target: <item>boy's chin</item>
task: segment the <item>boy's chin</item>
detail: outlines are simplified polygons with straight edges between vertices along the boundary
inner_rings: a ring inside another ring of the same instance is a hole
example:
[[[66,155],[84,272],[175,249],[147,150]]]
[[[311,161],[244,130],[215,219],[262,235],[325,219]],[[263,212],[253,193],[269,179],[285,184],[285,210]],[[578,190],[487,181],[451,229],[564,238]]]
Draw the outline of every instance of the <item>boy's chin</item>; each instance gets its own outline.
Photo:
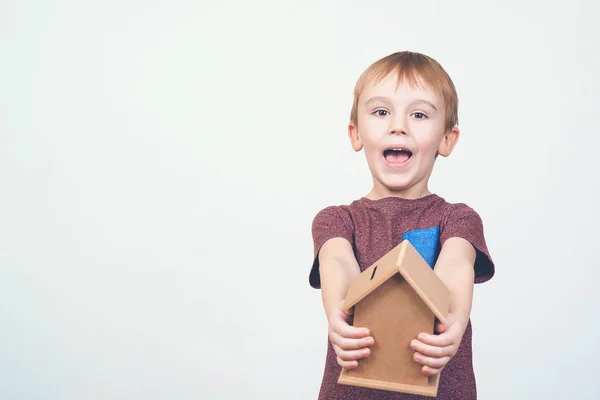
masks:
[[[408,183],[388,182],[382,182],[383,185],[387,191],[396,193],[400,193],[410,191],[414,186]]]
[[[410,180],[405,178],[403,179],[394,178],[390,179],[386,179],[385,178],[380,181],[389,191],[404,191],[412,188],[415,185]]]
[[[411,180],[403,179],[383,179],[379,182],[384,188],[388,192],[411,197],[420,197],[422,194],[418,187],[420,186],[418,183]]]

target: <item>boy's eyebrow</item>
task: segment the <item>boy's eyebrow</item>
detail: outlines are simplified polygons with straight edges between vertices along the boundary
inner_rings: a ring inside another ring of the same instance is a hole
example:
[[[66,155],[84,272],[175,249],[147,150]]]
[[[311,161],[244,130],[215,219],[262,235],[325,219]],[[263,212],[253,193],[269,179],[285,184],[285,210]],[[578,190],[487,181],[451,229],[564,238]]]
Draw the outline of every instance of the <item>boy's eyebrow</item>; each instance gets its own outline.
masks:
[[[378,101],[389,102],[390,100],[389,98],[381,96],[375,96],[366,101],[365,105],[370,105],[368,104],[374,102]],[[410,103],[416,103],[421,102],[426,104],[430,106],[436,111],[437,111],[437,109],[434,104],[426,100],[418,98],[413,98]]]
[[[369,105],[369,103],[376,102],[376,101],[389,102],[389,98],[387,97],[379,96],[375,96],[366,101],[365,105]]]
[[[436,111],[437,111],[437,109],[434,104],[426,100],[418,98],[414,98],[412,102],[412,103],[416,103],[421,102],[426,104],[430,106]]]

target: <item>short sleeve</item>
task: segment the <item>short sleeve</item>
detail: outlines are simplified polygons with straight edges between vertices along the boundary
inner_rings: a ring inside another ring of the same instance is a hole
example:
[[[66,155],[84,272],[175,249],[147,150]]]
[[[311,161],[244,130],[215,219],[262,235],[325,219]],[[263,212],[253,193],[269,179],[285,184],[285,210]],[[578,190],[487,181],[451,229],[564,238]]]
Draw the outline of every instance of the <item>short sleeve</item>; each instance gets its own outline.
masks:
[[[454,204],[449,207],[446,215],[443,219],[440,234],[440,245],[443,245],[446,240],[453,237],[460,237],[470,242],[476,250],[475,271],[475,283],[482,283],[488,281],[494,276],[495,270],[495,266],[491,257],[485,240],[483,224],[479,214],[471,208],[465,204]]]
[[[339,206],[329,206],[318,213],[313,220],[312,227],[312,233],[314,249],[313,257],[313,261],[309,276],[309,283],[314,288],[319,289],[321,284],[320,280],[319,265],[319,260],[318,256],[321,248],[325,242],[332,238],[339,237],[344,238],[353,244],[353,223],[349,211]]]

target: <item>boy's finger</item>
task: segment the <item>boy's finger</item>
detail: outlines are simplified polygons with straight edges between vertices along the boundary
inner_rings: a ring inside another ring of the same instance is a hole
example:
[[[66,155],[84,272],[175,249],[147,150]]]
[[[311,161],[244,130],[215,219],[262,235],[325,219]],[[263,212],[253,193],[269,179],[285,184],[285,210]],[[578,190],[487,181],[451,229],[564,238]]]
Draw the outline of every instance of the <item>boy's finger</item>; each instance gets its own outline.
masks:
[[[343,337],[350,338],[360,338],[365,337],[370,335],[369,329],[365,328],[357,327],[346,324],[342,325],[340,324],[338,333]]]
[[[337,361],[340,366],[344,368],[351,369],[356,368],[358,365],[357,361],[345,361],[338,357],[337,356]]]
[[[335,312],[338,319],[342,320],[346,323],[350,322],[349,321],[352,317],[352,315],[350,314],[345,313],[342,309],[338,308]]]
[[[456,321],[453,317],[449,317],[449,319],[446,324],[441,322],[436,317],[436,322],[435,327],[436,325],[436,330],[438,333],[442,333],[446,331],[451,328],[456,327]]]
[[[444,368],[432,368],[427,366],[423,366],[422,371],[426,376],[433,376],[439,374],[442,370]]]
[[[345,337],[344,333],[355,330],[360,329],[349,324],[349,323],[350,322],[345,319],[343,314],[341,314],[339,318],[332,319],[330,322],[332,330]],[[349,336],[352,337],[354,336]]]
[[[444,333],[442,332],[446,331],[447,327],[446,325],[440,322],[439,321],[436,325],[436,332],[440,333]]]
[[[337,346],[336,353],[339,358],[345,361],[351,361],[356,360],[367,357],[370,353],[369,348],[365,348],[357,350],[344,350],[338,347]]]
[[[348,315],[352,315],[354,310],[354,308],[353,307],[346,311],[343,310],[344,304],[345,304],[345,300],[342,300],[339,305],[339,309],[343,314]]]
[[[342,336],[336,332],[331,332],[331,338],[332,344],[337,346],[344,350],[356,350],[368,347],[373,345],[374,341],[372,337],[358,338],[348,338]]]
[[[444,347],[451,345],[453,341],[452,335],[444,334],[434,335],[426,333],[419,334],[417,339],[422,342],[431,346]]]
[[[414,360],[419,363],[425,366],[432,368],[441,368],[445,366],[449,361],[450,357],[435,358],[431,357],[427,357],[418,352],[414,354]]]
[[[350,339],[342,337],[338,344],[342,349],[347,350],[356,350],[366,348],[372,346],[374,342],[371,337],[367,337],[359,339]]]
[[[453,356],[453,346],[448,346],[444,347],[432,346],[424,343],[417,340],[412,340],[410,344],[410,348],[426,356],[430,357],[434,357],[438,358],[446,356]]]

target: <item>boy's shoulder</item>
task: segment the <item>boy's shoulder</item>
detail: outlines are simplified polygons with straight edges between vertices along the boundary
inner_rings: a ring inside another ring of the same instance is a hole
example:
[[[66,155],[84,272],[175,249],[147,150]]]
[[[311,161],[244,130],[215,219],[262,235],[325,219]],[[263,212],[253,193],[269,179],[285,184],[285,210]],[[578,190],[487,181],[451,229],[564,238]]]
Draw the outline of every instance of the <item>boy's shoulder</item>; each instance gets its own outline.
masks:
[[[348,217],[364,208],[363,199],[365,198],[359,198],[348,202],[339,203],[331,204],[324,206],[318,210],[315,216],[315,219],[319,218],[336,217]]]
[[[464,202],[446,202],[444,217],[454,221],[459,220],[466,217],[473,218],[477,220],[481,220],[481,217],[474,207]]]
[[[352,209],[356,209],[357,205],[359,205],[359,200],[353,200],[355,201],[340,203],[333,203],[322,206],[322,207],[317,213],[317,214],[325,212],[325,213],[330,212],[342,212],[351,211]]]
[[[335,225],[340,226],[349,231],[352,230],[352,225],[353,216],[356,212],[356,206],[353,202],[349,204],[342,204],[328,205],[320,209],[313,218],[312,226],[314,231],[318,227],[330,227]]]

